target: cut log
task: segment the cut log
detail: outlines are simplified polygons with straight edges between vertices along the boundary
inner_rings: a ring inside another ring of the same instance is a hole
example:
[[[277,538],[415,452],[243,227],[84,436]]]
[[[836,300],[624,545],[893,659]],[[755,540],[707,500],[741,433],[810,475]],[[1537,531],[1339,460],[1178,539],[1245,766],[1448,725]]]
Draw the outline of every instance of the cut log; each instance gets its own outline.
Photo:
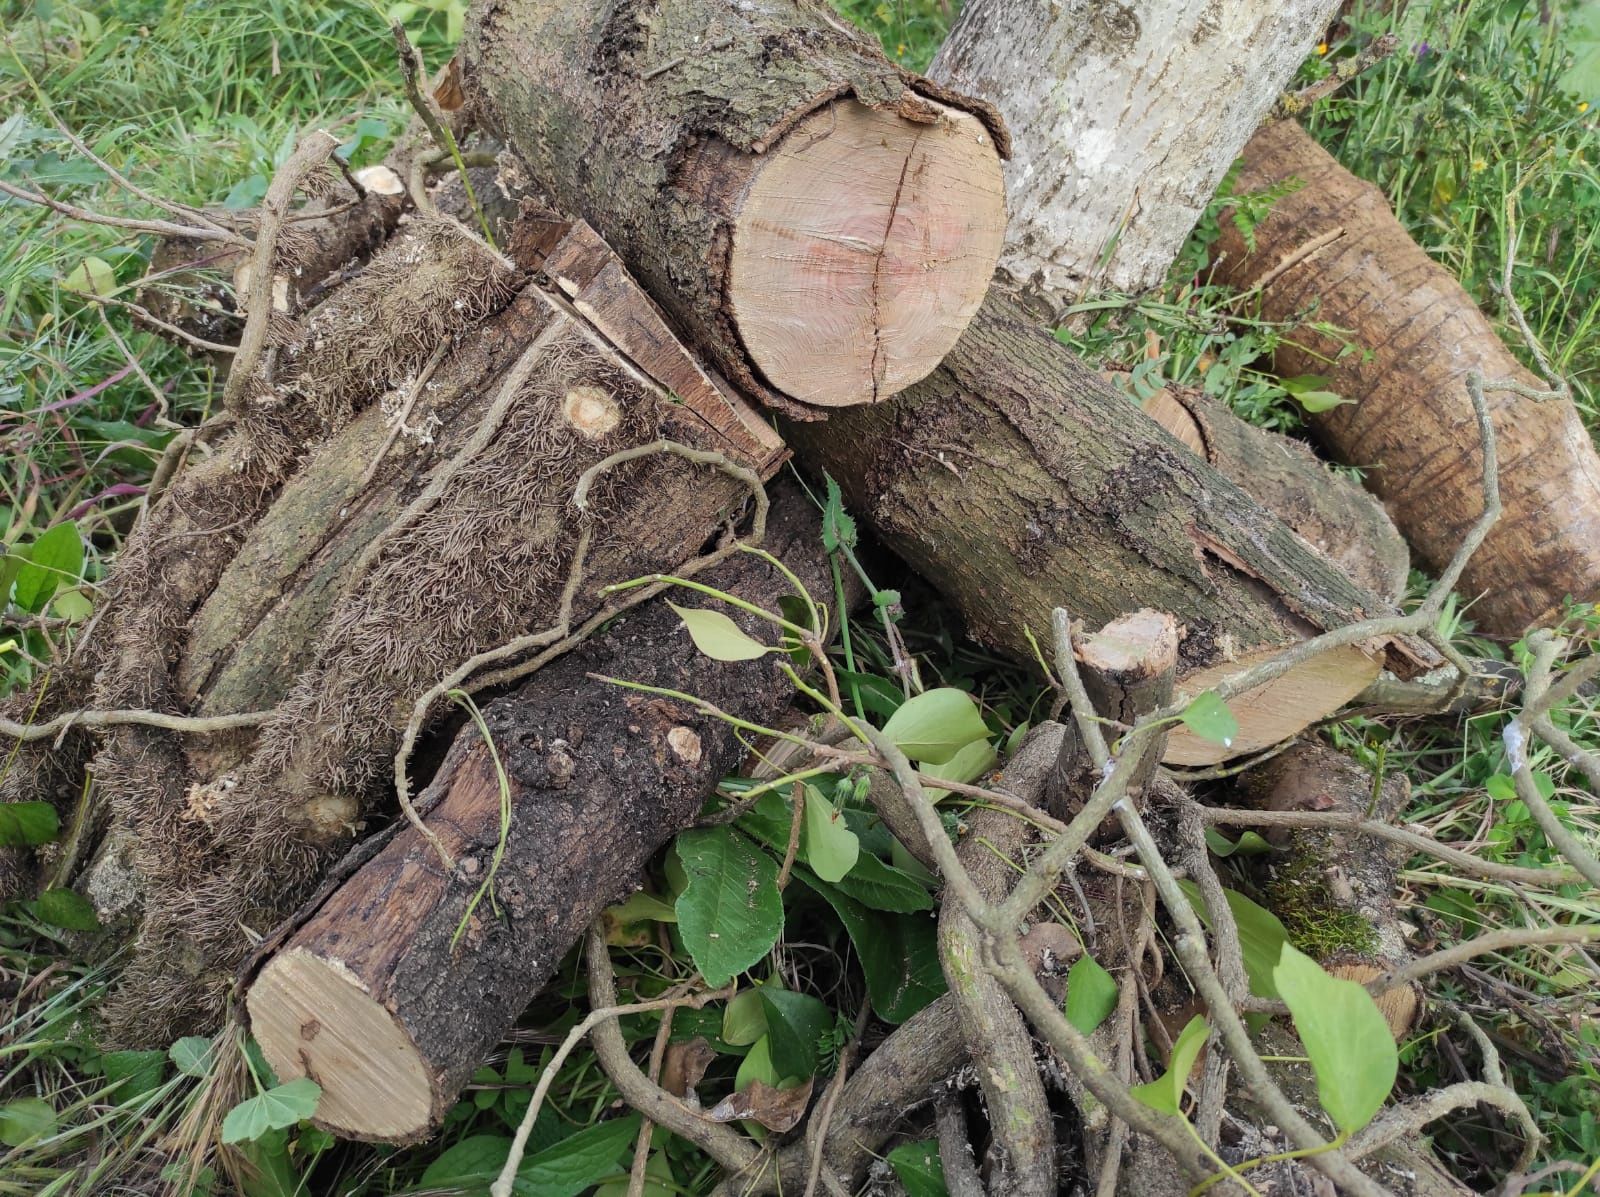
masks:
[[[878,402],[927,375],[959,336],[987,287],[1004,233],[1003,128],[991,111],[893,67],[868,40],[801,0],[732,5],[716,0],[532,1],[477,6],[465,39],[464,85],[481,123],[517,152],[556,206],[591,222],[650,291],[738,386],[790,410]]]
[[[835,412],[824,424],[790,424],[785,434],[802,462],[839,480],[851,508],[962,612],[975,638],[1027,660],[1033,656],[1027,633],[1047,641],[1051,609],[1065,605],[1076,619],[1095,627],[1144,606],[1170,613],[1183,625],[1178,689],[1192,695],[1306,635],[1390,611],[1185,447],[1030,321],[1014,302],[994,295],[936,374],[889,403]],[[1330,652],[1232,704],[1242,730],[1230,747],[1201,740],[1182,728],[1172,734],[1165,759],[1174,764],[1205,764],[1270,746],[1336,710],[1375,678],[1386,659],[1386,647],[1374,644]],[[1389,665],[1408,676],[1432,655],[1410,642],[1387,646]]]
[[[1119,3],[970,0],[928,73],[937,81],[993,102],[1006,118],[1015,147],[1004,171],[1013,224],[1000,264],[1014,285],[1036,293],[1055,311],[1095,288],[1140,293],[1160,284],[1234,159],[1337,12],[1339,0],[1212,0],[1155,0],[1135,6]]]
[[[252,1031],[281,1079],[308,1075],[323,1087],[316,1121],[342,1136],[389,1142],[415,1141],[435,1129],[464,1084],[600,910],[635,887],[648,857],[696,816],[708,791],[737,764],[744,750],[736,729],[688,704],[605,685],[594,672],[694,694],[743,719],[769,724],[794,696],[774,657],[728,665],[691,650],[677,613],[660,601],[642,607],[484,712],[495,749],[504,765],[508,795],[501,794],[491,753],[474,728],[463,731],[426,796],[427,820],[459,863],[450,873],[420,834],[407,826],[316,909],[256,975],[246,1000]],[[819,594],[829,583],[813,508],[793,492],[778,512],[768,545]],[[770,610],[792,589],[782,574],[755,558],[739,557],[704,578],[708,583]],[[472,906],[498,848],[503,797],[513,813],[490,895]],[[730,612],[748,632],[764,638],[771,629],[748,614]]]
[[[1410,238],[1378,189],[1350,174],[1291,121],[1265,126],[1249,143],[1237,187],[1254,191],[1297,179],[1301,188],[1279,200],[1255,232],[1257,250],[1249,254],[1229,221],[1219,248],[1218,276],[1243,290],[1259,288],[1262,314],[1272,320],[1292,320],[1316,303],[1318,319],[1347,330],[1359,352],[1340,355],[1343,343],[1306,328],[1278,349],[1277,366],[1285,373],[1318,372],[1350,402],[1311,417],[1318,433],[1338,459],[1361,466],[1419,556],[1437,570],[1449,560],[1482,510],[1481,453],[1464,378],[1472,370],[1539,390],[1545,385],[1517,362],[1461,285]],[[1503,515],[1467,568],[1460,586],[1480,627],[1510,635],[1557,615],[1567,597],[1586,602],[1600,596],[1600,459],[1571,402],[1533,400],[1501,391],[1488,394],[1497,436]]]

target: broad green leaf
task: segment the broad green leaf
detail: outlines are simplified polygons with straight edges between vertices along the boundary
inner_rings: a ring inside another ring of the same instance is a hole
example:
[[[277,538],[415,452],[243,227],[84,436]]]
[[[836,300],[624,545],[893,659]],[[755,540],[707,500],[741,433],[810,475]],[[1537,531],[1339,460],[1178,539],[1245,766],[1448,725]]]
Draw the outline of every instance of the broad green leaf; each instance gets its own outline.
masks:
[[[638,1135],[639,1115],[631,1114],[583,1129],[523,1158],[512,1191],[521,1197],[574,1197],[618,1169],[618,1162]],[[463,1140],[440,1154],[423,1173],[419,1186],[420,1190],[486,1195],[509,1155],[510,1139],[500,1135],[476,1135]]]
[[[1113,977],[1088,954],[1078,957],[1068,972],[1065,1005],[1065,1018],[1083,1035],[1092,1034],[1114,1010],[1118,1001],[1119,989]]]
[[[1236,842],[1231,841],[1213,827],[1207,827],[1204,831],[1205,840],[1211,852],[1220,858],[1226,858],[1234,855],[1249,856],[1270,853],[1272,849],[1271,845],[1256,832],[1247,829]]]
[[[836,671],[841,690],[847,694],[858,694],[865,709],[870,713],[884,719],[890,718],[907,700],[900,688],[878,675],[856,672],[841,669]]]
[[[420,1179],[420,1187],[445,1190],[485,1191],[507,1159],[511,1143],[509,1136],[481,1134],[468,1137],[441,1152],[425,1169]]]
[[[768,1029],[767,1040],[773,1068],[781,1078],[805,1078],[814,1075],[818,1066],[818,1040],[834,1025],[834,1016],[825,1003],[815,997],[767,985],[758,989],[764,1007]]]
[[[675,908],[643,889],[632,894],[623,902],[604,911],[605,915],[624,925],[648,921],[674,924],[677,920]]]
[[[27,562],[19,568],[14,585],[13,601],[20,608],[31,613],[41,612],[59,587],[76,585],[81,579],[83,564],[83,546],[77,527],[71,523],[61,523],[47,530],[27,550]]]
[[[43,922],[69,930],[84,931],[95,931],[101,927],[91,903],[74,891],[66,889],[51,889],[43,892],[35,902],[36,913]]]
[[[1331,391],[1321,390],[1312,390],[1299,393],[1293,397],[1307,412],[1314,413],[1324,412],[1353,401]]]
[[[909,1197],[947,1197],[946,1183],[936,1139],[903,1144],[887,1154],[886,1158]]]
[[[1203,1016],[1195,1015],[1174,1042],[1167,1070],[1162,1076],[1151,1082],[1133,1087],[1130,1092],[1140,1102],[1150,1107],[1169,1114],[1177,1114],[1188,1081],[1209,1033],[1209,1028]]]
[[[1274,974],[1277,988],[1292,1013],[1294,1024],[1315,1072],[1320,1103],[1340,1130],[1351,1135],[1369,1123],[1390,1094],[1398,1072],[1398,1052],[1386,1020],[1367,990],[1354,981],[1333,977],[1307,955],[1286,944]]]
[[[829,475],[825,474],[826,496],[822,519],[822,542],[826,552],[833,553],[841,547],[854,548],[857,543],[858,535],[855,521],[844,509],[841,490],[836,481]]]
[[[669,605],[682,619],[698,649],[713,660],[728,662],[754,660],[766,655],[772,649],[749,636],[725,613],[708,609],[685,608],[669,603]]]
[[[729,1001],[724,1010],[720,1035],[723,1041],[733,1046],[747,1046],[756,1043],[768,1030],[766,1013],[759,989],[751,988],[742,991]]]
[[[932,909],[934,902],[927,885],[905,870],[885,863],[877,856],[864,852],[859,857],[853,869],[834,885],[837,890],[872,910],[901,913],[911,913]]]
[[[59,835],[59,819],[53,806],[49,803],[34,801],[0,804],[0,847],[29,847],[51,842]]]
[[[1562,34],[1562,41],[1572,56],[1571,64],[1559,79],[1560,86],[1583,101],[1600,101],[1600,5],[1590,3],[1570,6]]]
[[[854,868],[860,855],[859,839],[827,798],[816,787],[806,786],[802,831],[802,846],[805,860],[819,877],[830,883],[838,882]]]
[[[299,1078],[268,1090],[235,1106],[223,1120],[222,1141],[226,1144],[254,1141],[269,1131],[295,1126],[300,1120],[313,1116],[321,1091],[319,1086],[308,1078]]]
[[[915,762],[936,764],[946,762],[975,740],[986,738],[987,730],[977,705],[967,693],[951,688],[938,688],[908,699],[883,726],[883,734]]]
[[[735,1091],[745,1091],[753,1081],[758,1081],[775,1088],[782,1079],[772,1061],[770,1037],[764,1034],[751,1048],[741,1062],[735,1076]]]
[[[1275,915],[1236,890],[1225,889],[1224,893],[1237,927],[1243,961],[1252,994],[1260,998],[1273,999],[1279,996],[1274,979],[1274,973],[1282,951],[1289,940],[1287,931]],[[1211,925],[1210,915],[1197,885],[1187,880],[1180,880],[1180,884],[1194,909],[1209,929]]]
[[[1226,705],[1214,691],[1205,691],[1189,703],[1180,716],[1182,722],[1196,735],[1206,740],[1230,747],[1239,732],[1238,722]]]
[[[964,746],[945,762],[924,764],[920,771],[940,779],[960,783],[971,783],[988,772],[993,766],[997,758],[993,745],[986,739],[978,739]],[[930,802],[937,803],[949,794],[950,790],[934,787],[926,787],[925,792]]]
[[[36,1139],[52,1136],[55,1132],[57,1124],[55,1111],[47,1101],[38,1097],[23,1097],[0,1107],[0,1142],[9,1147],[19,1147]]]
[[[887,1022],[898,1025],[947,991],[947,984],[938,955],[935,920],[925,915],[885,913],[867,908],[835,886],[826,885],[807,870],[797,869],[794,875],[831,905],[844,925],[860,960],[875,1014]]]
[[[673,1173],[670,1161],[664,1149],[657,1149],[648,1156],[644,1174],[646,1179],[641,1191],[642,1197],[676,1197],[685,1190],[680,1188]],[[601,1186],[595,1193],[594,1197],[629,1197],[630,1185],[628,1179],[619,1179]]]
[[[120,1103],[143,1095],[159,1087],[163,1079],[168,1060],[165,1052],[152,1051],[119,1051],[102,1054],[101,1061],[108,1084],[116,1086],[114,1097]]]
[[[1281,379],[1279,385],[1289,394],[1298,396],[1309,391],[1322,390],[1328,387],[1330,380],[1325,376],[1313,374],[1302,374]]]
[[[1497,773],[1489,777],[1485,784],[1485,789],[1490,797],[1499,801],[1511,801],[1516,799],[1515,783],[1512,777],[1506,774]]]
[[[113,268],[101,258],[92,256],[83,259],[62,281],[64,289],[105,297],[110,296],[116,289],[116,280]]]
[[[746,837],[728,826],[686,831],[678,836],[673,849],[686,874],[688,884],[675,903],[680,934],[696,966],[708,985],[718,988],[768,954],[784,927],[782,897],[777,888],[777,864]]]
[[[194,1078],[203,1078],[208,1074],[214,1062],[214,1041],[203,1036],[190,1036],[178,1040],[169,1048],[168,1057],[180,1074]]]

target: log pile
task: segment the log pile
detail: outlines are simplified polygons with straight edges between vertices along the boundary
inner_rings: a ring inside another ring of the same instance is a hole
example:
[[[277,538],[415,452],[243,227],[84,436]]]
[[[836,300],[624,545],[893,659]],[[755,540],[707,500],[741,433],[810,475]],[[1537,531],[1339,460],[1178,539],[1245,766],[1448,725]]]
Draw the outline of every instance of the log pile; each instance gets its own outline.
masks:
[[[686,651],[679,613],[656,596],[679,574],[734,597],[743,633],[795,592],[835,593],[816,513],[796,486],[762,487],[784,463],[838,484],[847,510],[950,603],[974,639],[1019,662],[1048,661],[1076,725],[1044,724],[978,793],[1006,801],[974,814],[959,852],[945,838],[911,763],[853,724],[863,748],[796,736],[816,757],[866,769],[882,822],[946,883],[938,927],[952,993],[905,1022],[813,1118],[852,1140],[786,1145],[749,1191],[804,1190],[824,1164],[854,1185],[902,1112],[974,1058],[992,1129],[982,1180],[995,1192],[1054,1192],[1067,1126],[1104,1184],[1122,1168],[1152,1193],[1211,1167],[1171,1125],[1127,1106],[1141,1001],[1172,1015],[1201,1000],[1162,971],[1145,816],[1207,894],[1206,807],[1176,777],[1280,747],[1374,689],[1443,664],[1428,617],[1397,614],[1408,559],[1382,505],[1201,395],[1170,387],[1140,408],[1039,326],[1039,304],[1057,311],[1089,282],[1149,287],[1332,5],[1310,0],[1253,16],[1273,48],[1182,128],[1124,129],[1126,161],[1064,196],[1066,162],[1092,163],[1094,131],[1061,127],[996,69],[1017,54],[1126,72],[1128,95],[1167,69],[1202,79],[1210,16],[1170,61],[1126,10],[1087,42],[1042,12],[1006,30],[998,1],[971,3],[931,80],[908,74],[806,0],[495,0],[475,6],[456,71],[455,129],[494,159],[492,221],[440,188],[373,186],[341,221],[304,207],[309,238],[224,254],[241,308],[206,337],[239,340],[212,454],[178,473],[123,551],[102,618],[34,717],[97,710],[154,713],[19,746],[0,799],[69,801],[86,766],[100,787],[77,882],[133,946],[107,1014],[113,1037],[145,1045],[216,1027],[232,995],[277,1075],[319,1084],[318,1124],[349,1138],[410,1144],[434,1132],[472,1074],[585,931],[741,761],[740,726],[768,726],[819,694],[781,652],[724,662]],[[1486,618],[1511,629],[1596,586],[1590,511],[1551,526],[1549,493],[1525,471],[1528,456],[1561,446],[1581,483],[1600,478],[1574,416],[1500,406],[1511,529],[1495,532],[1467,586],[1487,589]],[[1410,962],[1391,902],[1396,862],[1324,830],[1295,835],[1283,870],[1326,886],[1367,937],[1322,962],[1385,993],[1396,1036],[1410,1029],[1416,994],[1381,978]],[[1423,560],[1444,571],[1481,506],[1446,507],[1409,445],[1381,431],[1389,368],[1347,367],[1378,401],[1327,414],[1319,426],[1346,456],[1384,455],[1378,486]],[[1109,1069],[1040,1005],[1063,902],[1086,923],[1139,928],[1117,947],[1119,1055]],[[1404,795],[1358,810],[1372,780],[1327,750],[1303,745],[1247,777],[1242,802],[1278,814],[1307,808],[1387,821]],[[1285,311],[1312,294],[1296,251],[1328,213],[1299,205],[1223,266]],[[622,1071],[618,1088],[736,1173],[753,1155]],[[1271,1102],[1242,1133],[1264,1153],[1292,1145],[1342,1185],[1382,1192],[1337,1151],[1325,1161]],[[258,239],[326,164],[332,138],[310,134],[253,226]],[[1219,1051],[1197,1082],[1199,1132],[1215,1142],[1231,1081]],[[1426,358],[1438,328],[1415,326],[1416,397],[1444,394],[1462,362]],[[1106,254],[1104,218],[1161,168],[1163,186]],[[1317,278],[1356,309],[1377,278],[1348,215],[1353,280]],[[1208,690],[1226,694],[1237,728],[1217,737],[1179,719]],[[1253,172],[1322,169],[1281,125]],[[1478,477],[1483,457],[1465,438],[1441,468],[1453,483]],[[219,265],[179,238],[164,249],[173,275]],[[1042,859],[1076,837],[1071,857],[1020,880],[1005,858]],[[1010,954],[1023,923],[1047,927],[1025,969]],[[1092,837],[1132,843],[1141,867],[1083,846]],[[1220,952],[1215,983],[1242,1000],[1239,962]],[[833,681],[821,641],[790,646]],[[26,887],[30,862],[14,857],[0,883]],[[1173,155],[1202,137],[1208,169]],[[615,988],[606,963],[590,959],[597,994]],[[1166,912],[1191,949],[1193,911]],[[939,1126],[967,1125],[947,1091]],[[1537,587],[1508,584],[1532,560]]]

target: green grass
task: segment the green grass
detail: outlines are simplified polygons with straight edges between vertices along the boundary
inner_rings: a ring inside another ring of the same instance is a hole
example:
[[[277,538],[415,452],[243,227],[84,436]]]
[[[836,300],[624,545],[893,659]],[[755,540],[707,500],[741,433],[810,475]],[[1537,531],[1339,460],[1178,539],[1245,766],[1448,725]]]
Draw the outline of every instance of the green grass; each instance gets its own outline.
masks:
[[[95,208],[150,216],[69,152],[38,98],[134,180],[157,193],[195,203],[250,204],[299,131],[323,123],[351,139],[357,160],[378,155],[405,120],[383,13],[353,0],[270,0],[35,2],[0,1],[0,114],[21,116],[0,131],[0,179],[48,179],[58,195]],[[1384,189],[1413,233],[1491,312],[1508,235],[1506,199],[1515,194],[1520,227],[1516,289],[1542,343],[1573,381],[1592,425],[1597,418],[1600,200],[1596,113],[1558,85],[1576,48],[1562,10],[1542,25],[1536,3],[1422,0],[1397,21],[1402,50],[1317,111],[1310,127],[1346,164]],[[0,628],[0,693],[27,680],[64,647],[135,514],[140,489],[176,424],[193,424],[213,401],[212,371],[113,313],[108,324],[66,284],[88,258],[103,260],[126,288],[146,269],[149,239],[75,225],[14,203],[0,203],[0,545],[15,555],[55,522],[75,521],[92,547],[79,600],[55,599],[55,625]],[[111,966],[82,964],[61,936],[18,907],[0,919],[0,1105],[27,1092],[50,1100],[56,1130],[24,1147],[0,1147],[0,1193],[90,1193],[152,1185],[171,1161],[160,1145],[229,1083],[248,1085],[242,1057],[227,1051],[203,1078],[147,1058],[148,1089],[107,1077],[140,1062],[112,1059],[95,1047],[90,1013]],[[1433,988],[1491,1025],[1517,1081],[1552,1137],[1549,1158],[1586,1163],[1600,1155],[1600,1050],[1591,973],[1579,958],[1529,950],[1479,962],[1477,972],[1450,974]],[[1133,303],[1115,295],[1088,299],[1069,339],[1092,358],[1133,366],[1154,332],[1164,356],[1143,378],[1198,382],[1259,424],[1293,430],[1302,422],[1293,399],[1265,369],[1273,346],[1296,330],[1251,320],[1205,279],[1204,253],[1219,213],[1212,211],[1161,294]],[[399,1153],[340,1143],[298,1127],[260,1144],[250,1194],[387,1194],[416,1186],[439,1153],[475,1135],[508,1133],[526,1107],[532,1076],[584,1001],[581,974],[572,961],[452,1111],[439,1141]],[[1500,796],[1502,712],[1461,721],[1353,721],[1334,730],[1337,741],[1376,768],[1406,773],[1414,788],[1406,818],[1452,840],[1483,840],[1487,857],[1522,864],[1548,863],[1552,854],[1518,802]],[[1420,946],[1487,928],[1596,917],[1594,903],[1573,893],[1539,896],[1465,880],[1418,861],[1404,875]],[[1040,714],[1038,679],[965,645],[933,597],[907,582],[908,638],[928,685],[954,684],[980,695],[997,736]],[[836,920],[796,898],[793,932],[770,968],[847,1014],[853,974]],[[890,55],[913,69],[927,65],[952,15],[954,0],[838,0],[837,8],[878,35]],[[605,1114],[616,1097],[587,1052],[576,1053],[557,1082],[534,1143],[554,1143]],[[1462,1079],[1477,1066],[1469,1045],[1431,1037],[1407,1049],[1406,1072],[1417,1085]],[[444,61],[459,2],[400,6],[430,65]],[[618,962],[648,995],[665,987],[681,964],[655,941],[637,943]],[[1600,830],[1600,805],[1563,766],[1543,761],[1567,818],[1592,835]],[[704,1192],[713,1176],[708,1163],[676,1140],[661,1145],[677,1192]],[[1458,1117],[1440,1140],[1470,1174],[1494,1171],[1470,1144],[1495,1130]],[[1326,58],[1351,52],[1397,19],[1357,12]],[[863,670],[884,672],[891,656],[873,626],[857,626],[854,643]],[[1586,744],[1600,744],[1594,703],[1582,703],[1561,717]],[[1454,628],[1471,651],[1516,655],[1516,647],[1473,640],[1465,622]],[[638,1017],[624,1027],[643,1051],[657,1023]],[[714,1014],[679,1029],[717,1031]],[[736,1061],[722,1058],[712,1076],[730,1078]],[[151,381],[131,368],[118,336]]]

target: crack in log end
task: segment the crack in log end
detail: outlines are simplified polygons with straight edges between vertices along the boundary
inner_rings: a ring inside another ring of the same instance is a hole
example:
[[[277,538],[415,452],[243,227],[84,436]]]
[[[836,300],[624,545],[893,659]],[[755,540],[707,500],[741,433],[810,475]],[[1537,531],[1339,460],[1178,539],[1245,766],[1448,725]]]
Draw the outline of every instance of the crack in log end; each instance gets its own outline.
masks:
[[[870,369],[873,404],[878,402],[885,371],[883,360],[882,283],[883,266],[892,237],[913,155],[922,137],[919,132],[905,158],[882,236],[875,254],[871,290],[873,349]]]

